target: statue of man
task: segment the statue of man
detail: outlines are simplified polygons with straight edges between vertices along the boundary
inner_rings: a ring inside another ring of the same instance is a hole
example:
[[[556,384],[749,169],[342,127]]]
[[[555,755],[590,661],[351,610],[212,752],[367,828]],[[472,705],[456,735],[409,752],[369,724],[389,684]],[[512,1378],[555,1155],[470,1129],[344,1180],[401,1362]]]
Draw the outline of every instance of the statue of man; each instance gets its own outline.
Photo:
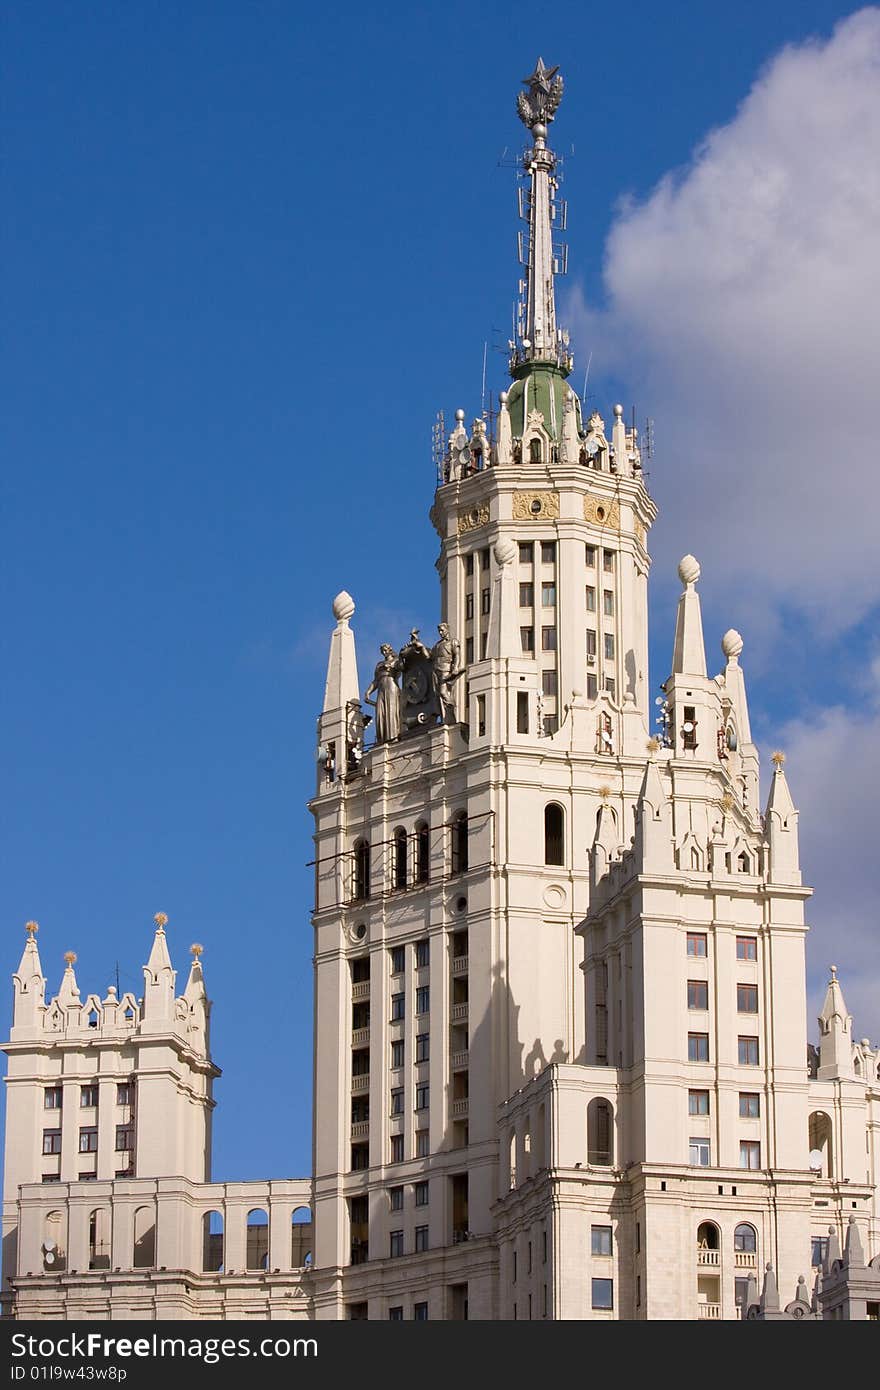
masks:
[[[434,688],[442,713],[443,723],[450,724],[455,723],[455,703],[452,691],[453,684],[463,672],[460,666],[460,644],[451,634],[448,624],[441,622],[438,626],[439,639],[432,648],[430,654],[432,668]]]

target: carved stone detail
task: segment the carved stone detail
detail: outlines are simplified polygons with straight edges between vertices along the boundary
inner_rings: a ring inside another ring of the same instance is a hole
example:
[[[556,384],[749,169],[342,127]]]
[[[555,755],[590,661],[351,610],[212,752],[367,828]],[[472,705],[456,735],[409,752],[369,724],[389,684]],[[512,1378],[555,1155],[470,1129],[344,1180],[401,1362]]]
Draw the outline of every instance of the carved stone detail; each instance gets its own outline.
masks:
[[[514,493],[512,500],[512,515],[514,520],[521,520],[544,521],[550,519],[558,519],[560,512],[559,495],[553,492],[529,492],[525,493]]]
[[[620,514],[617,502],[608,499],[587,494],[584,498],[584,519],[598,526],[620,528]]]
[[[459,535],[465,534],[488,524],[490,517],[489,503],[482,503],[460,512],[457,518],[457,530]]]
[[[634,527],[636,537],[640,544],[645,547],[646,533],[644,526],[639,518],[635,518]]]

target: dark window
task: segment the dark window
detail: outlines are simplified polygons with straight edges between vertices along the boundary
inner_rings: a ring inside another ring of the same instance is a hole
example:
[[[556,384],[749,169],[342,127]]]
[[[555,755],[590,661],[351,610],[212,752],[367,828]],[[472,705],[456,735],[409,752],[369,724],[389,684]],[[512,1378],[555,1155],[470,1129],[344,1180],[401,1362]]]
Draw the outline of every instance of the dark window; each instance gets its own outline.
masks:
[[[116,1100],[118,1105],[127,1106],[132,1103],[132,1096],[133,1088],[130,1083],[117,1083]]]
[[[757,939],[753,937],[741,936],[737,936],[736,941],[736,956],[737,960],[757,961]]]
[[[556,555],[556,543],[553,541],[545,541],[541,543],[541,559],[542,563],[547,564],[555,563]]]
[[[739,983],[737,987],[737,1012],[758,1013],[758,992],[757,985]]]
[[[592,1308],[597,1309],[613,1309],[613,1283],[612,1279],[592,1278]]]
[[[606,660],[613,660],[614,656],[614,638],[612,634],[606,633],[604,636],[604,655]]]
[[[368,841],[359,839],[354,848],[354,874],[353,895],[355,900],[369,899],[370,894],[370,846]]]
[[[389,1252],[391,1257],[401,1257],[404,1253],[404,1234],[402,1230],[395,1230],[390,1232],[390,1250]]]
[[[399,1021],[405,1018],[405,994],[401,992],[391,995],[391,1021]]]
[[[415,1252],[421,1252],[426,1251],[429,1247],[429,1228],[427,1225],[415,1226],[414,1234],[415,1238]]]
[[[404,1158],[404,1139],[403,1135],[393,1135],[391,1138],[391,1163],[403,1162]]]
[[[587,629],[586,634],[586,651],[587,657],[595,659],[597,648],[596,631],[593,629]]]
[[[737,1307],[741,1308],[745,1303],[748,1292],[749,1278],[740,1276],[735,1278],[735,1303]]]
[[[541,597],[542,607],[555,607],[556,603],[556,583],[551,581],[542,583],[541,590]]]
[[[734,1250],[752,1253],[757,1252],[757,1237],[755,1228],[744,1222],[736,1227],[734,1235]]]
[[[428,1320],[428,1303],[421,1301],[413,1304],[413,1320]]]
[[[707,955],[707,935],[700,933],[687,933],[687,956],[704,957]]]
[[[760,1095],[757,1093],[739,1093],[739,1116],[742,1118],[760,1118]]]
[[[417,850],[416,878],[418,883],[425,883],[429,881],[429,827],[424,823],[416,827]]]
[[[596,612],[596,590],[594,586],[587,585],[585,590],[586,598],[586,608],[588,612]]]
[[[391,1069],[400,1069],[404,1064],[405,1057],[404,1052],[404,1041],[400,1039],[391,1042]]]
[[[402,1115],[404,1110],[404,1093],[403,1088],[393,1088],[391,1091],[391,1108],[390,1112],[392,1116]]]
[[[591,1226],[591,1253],[595,1256],[610,1256],[612,1252],[612,1226]]]
[[[555,697],[558,692],[558,683],[557,672],[555,668],[552,669],[546,669],[542,671],[542,688],[544,696],[550,696]]]
[[[416,1035],[415,1043],[415,1059],[416,1063],[421,1063],[429,1061],[429,1034],[423,1033]]]
[[[519,563],[531,565],[533,561],[534,548],[533,543],[519,543]]]
[[[454,817],[451,827],[451,873],[456,874],[466,872],[468,868],[468,820],[467,813],[462,811]]]
[[[596,562],[596,547],[587,543],[585,550],[585,556],[586,566],[590,568],[595,568]]]
[[[351,1169],[354,1171],[365,1171],[369,1166],[369,1148],[368,1144],[354,1144],[351,1148]]]
[[[429,1106],[429,1083],[417,1083],[415,1090],[415,1110],[426,1110]]]
[[[61,1129],[50,1130],[48,1129],[43,1131],[43,1136],[42,1153],[48,1155],[61,1154]]]
[[[430,992],[428,986],[422,986],[416,989],[416,1004],[415,1011],[418,1016],[429,1012],[429,1000]]]
[[[401,1186],[396,1186],[389,1189],[390,1211],[397,1211],[403,1210],[404,1204],[404,1188]]]
[[[708,1010],[708,982],[699,980],[688,980],[687,986],[688,1010]]]
[[[757,1037],[747,1036],[739,1036],[738,1041],[738,1061],[740,1065],[759,1065],[759,1042]]]
[[[472,553],[465,556],[465,570],[466,576],[472,576],[474,572],[474,556]]]
[[[405,889],[407,885],[408,871],[408,838],[405,829],[398,829],[394,836],[394,888],[399,889]]]
[[[79,1132],[79,1153],[88,1153],[97,1152],[98,1144],[98,1132],[97,1127],[82,1127]]]
[[[519,607],[532,607],[534,602],[534,587],[532,583],[520,583],[519,588]]]
[[[544,626],[541,631],[542,641],[542,650],[547,651],[557,649],[557,632],[555,626]]]
[[[603,590],[603,611],[605,616],[613,617],[614,613],[614,600],[613,591],[607,590]]]
[[[44,1093],[44,1109],[61,1109],[63,1104],[63,1090],[61,1086],[54,1086],[45,1088]]]
[[[603,550],[603,568],[606,573],[612,573],[614,569],[614,552],[607,550]]]
[[[134,1132],[132,1127],[128,1126],[116,1126],[115,1148],[116,1152],[132,1150],[134,1146]]]
[[[405,948],[402,946],[392,948],[390,953],[391,959],[391,969],[393,974],[403,973],[405,966]]]
[[[614,678],[606,676],[604,684],[605,690],[613,701],[616,697],[616,684]]]
[[[415,963],[417,968],[426,968],[429,964],[429,955],[430,951],[429,940],[425,939],[415,942]]]
[[[550,803],[544,809],[545,863],[551,865],[563,865],[565,861],[564,854],[564,813],[562,807],[554,803]]]
[[[474,596],[472,592],[466,594],[465,603],[466,611],[465,615],[467,620],[471,620],[474,615]]]
[[[701,1033],[688,1033],[688,1060],[692,1062],[709,1062],[709,1039],[707,1034]]]
[[[483,548],[480,553],[481,569],[485,571],[490,568],[490,548]]]
[[[404,1320],[404,1313],[402,1305],[397,1305],[389,1308],[388,1313],[389,1320]]]
[[[709,1094],[708,1090],[690,1090],[688,1094],[688,1113],[691,1115],[707,1115],[710,1113],[709,1104]]]
[[[517,732],[523,734],[528,734],[529,730],[529,698],[528,693],[524,691],[517,692]]]
[[[694,750],[697,746],[697,726],[695,716],[695,707],[685,706],[683,710],[684,719],[682,725],[682,741],[684,749]]]
[[[528,654],[533,653],[535,649],[534,634],[534,629],[531,627],[520,627],[521,649],[523,654]]]
[[[821,1266],[824,1262],[827,1253],[828,1245],[828,1237],[813,1237],[811,1241],[811,1266],[815,1268]]]
[[[529,454],[531,463],[541,463],[542,459],[542,451],[541,440],[538,438],[532,438],[529,443]]]
[[[474,659],[474,640],[472,636],[466,638],[465,649],[465,659],[468,664],[472,663]]]
[[[486,616],[490,611],[490,588],[484,588],[481,592],[481,613]]]
[[[81,1087],[81,1095],[80,1099],[81,1107],[86,1108],[95,1108],[98,1104],[99,1095],[98,1086],[89,1084]]]
[[[429,1131],[426,1129],[417,1129],[415,1135],[415,1155],[417,1159],[429,1156]]]
[[[367,983],[370,979],[370,961],[368,956],[364,956],[353,960],[351,964],[351,974],[353,983]]]
[[[423,1207],[429,1205],[429,1185],[428,1181],[421,1181],[414,1184],[414,1203],[416,1207]]]
[[[598,690],[597,685],[597,680],[596,675],[588,674],[586,680],[586,693],[588,699],[593,700],[597,697]]]

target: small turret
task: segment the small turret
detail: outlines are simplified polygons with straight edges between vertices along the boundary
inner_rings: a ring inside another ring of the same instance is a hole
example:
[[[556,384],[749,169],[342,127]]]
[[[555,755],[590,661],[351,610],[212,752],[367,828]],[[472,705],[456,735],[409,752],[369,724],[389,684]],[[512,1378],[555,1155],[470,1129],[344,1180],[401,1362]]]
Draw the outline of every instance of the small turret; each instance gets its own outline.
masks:
[[[190,1043],[194,1051],[205,1056],[209,1056],[209,1025],[210,1003],[207,997],[201,961],[203,946],[199,943],[194,943],[191,947],[192,964],[183,997],[188,1009],[187,1029]]]
[[[635,848],[640,872],[669,871],[674,868],[673,841],[670,807],[663,786],[658,765],[653,755],[647,763],[636,807],[635,836]]]
[[[593,887],[605,875],[612,860],[616,857],[619,846],[619,836],[614,813],[607,800],[607,790],[603,790],[603,800],[599,809],[591,859],[591,880]]]
[[[144,982],[143,1018],[145,1025],[168,1025],[174,1016],[175,981],[176,975],[171,963],[164,929],[168,919],[166,914],[159,912],[154,917],[156,928],[149,959],[143,970]]]
[[[841,987],[837,977],[837,967],[832,965],[824,1002],[818,1019],[820,1030],[820,1049],[818,1075],[818,1080],[833,1079],[852,1076],[852,1018],[847,1011]]]
[[[705,678],[707,673],[701,613],[700,599],[695,587],[701,572],[700,565],[692,555],[687,555],[679,562],[678,575],[685,587],[679,599],[676,621],[673,655],[672,673]]]
[[[13,977],[14,1000],[13,1009],[13,1038],[16,1029],[36,1027],[40,1023],[45,1004],[45,984],[36,939],[39,928],[35,921],[28,921],[25,927],[27,938],[19,966]]]
[[[64,956],[65,964],[65,969],[57,997],[57,1003],[63,1008],[79,1007],[81,1003],[80,994],[75,974],[74,968],[77,958],[76,953],[72,951],[67,951]]]
[[[772,757],[775,769],[771,782],[764,818],[765,834],[769,854],[768,880],[774,883],[799,885],[801,881],[798,844],[798,813],[794,806],[784,771],[785,756],[780,752],[775,752]]]

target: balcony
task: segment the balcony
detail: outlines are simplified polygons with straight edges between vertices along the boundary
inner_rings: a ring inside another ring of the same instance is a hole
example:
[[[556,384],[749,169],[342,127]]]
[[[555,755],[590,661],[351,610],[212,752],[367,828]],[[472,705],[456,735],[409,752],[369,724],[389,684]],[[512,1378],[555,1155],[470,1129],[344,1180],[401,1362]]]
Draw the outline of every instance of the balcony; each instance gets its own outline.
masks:
[[[451,1018],[454,1023],[466,1023],[468,1018],[468,1005],[466,1001],[465,1003],[452,1004],[451,1011]]]
[[[368,1044],[370,1040],[370,1029],[367,1027],[353,1030],[351,1043],[352,1047],[360,1047]]]
[[[722,1308],[720,1303],[706,1303],[698,1303],[698,1320],[721,1320],[722,1314]]]
[[[451,1104],[451,1112],[454,1118],[466,1118],[468,1115],[468,1098],[453,1100]]]
[[[451,1066],[453,1071],[458,1071],[469,1068],[469,1052],[466,1048],[465,1050],[451,1053]]]
[[[720,1251],[703,1247],[697,1247],[697,1264],[700,1266],[706,1266],[719,1267],[721,1262],[720,1259]]]
[[[365,981],[360,981],[353,983],[351,996],[353,1002],[361,1001],[369,999],[370,995],[370,980]]]
[[[369,1120],[352,1122],[351,1127],[351,1140],[361,1140],[369,1137]]]
[[[465,954],[464,956],[454,956],[452,959],[452,973],[456,976],[467,974],[468,968],[468,958]]]
[[[735,1267],[739,1269],[757,1269],[757,1254],[753,1251],[735,1251]]]
[[[352,1076],[351,1089],[352,1094],[361,1094],[369,1091],[370,1081],[370,1073],[364,1073]]]

